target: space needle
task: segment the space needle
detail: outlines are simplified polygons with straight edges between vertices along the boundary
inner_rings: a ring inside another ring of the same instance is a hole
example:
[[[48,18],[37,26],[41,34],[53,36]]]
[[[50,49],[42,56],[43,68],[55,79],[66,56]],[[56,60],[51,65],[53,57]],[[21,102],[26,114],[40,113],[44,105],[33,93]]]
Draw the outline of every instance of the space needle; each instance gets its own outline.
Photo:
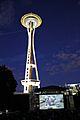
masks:
[[[22,92],[27,93],[33,92],[32,91],[36,88],[40,88],[40,82],[39,78],[37,65],[36,60],[35,50],[34,45],[34,40],[35,28],[39,27],[41,25],[42,21],[42,19],[37,15],[33,13],[27,13],[29,14],[24,14],[26,15],[22,16],[21,20],[21,24],[25,27],[27,28],[28,38],[28,42],[27,57],[26,64],[25,75],[25,79],[20,81],[22,82],[21,83],[24,87],[24,91]]]

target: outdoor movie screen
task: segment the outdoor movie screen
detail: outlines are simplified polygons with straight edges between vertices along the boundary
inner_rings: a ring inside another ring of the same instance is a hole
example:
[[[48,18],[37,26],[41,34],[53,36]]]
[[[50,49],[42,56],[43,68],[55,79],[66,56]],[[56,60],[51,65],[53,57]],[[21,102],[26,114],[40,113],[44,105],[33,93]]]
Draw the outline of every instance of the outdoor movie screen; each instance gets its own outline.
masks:
[[[39,95],[39,107],[41,110],[50,109],[63,109],[64,107],[64,101],[63,94],[51,94],[49,95]]]

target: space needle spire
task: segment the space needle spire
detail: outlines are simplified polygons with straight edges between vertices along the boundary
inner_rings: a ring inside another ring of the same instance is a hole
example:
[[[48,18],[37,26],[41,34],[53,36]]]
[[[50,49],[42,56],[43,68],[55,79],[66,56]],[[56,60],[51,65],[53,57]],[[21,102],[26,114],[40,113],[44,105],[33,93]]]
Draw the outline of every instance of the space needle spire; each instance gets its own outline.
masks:
[[[40,82],[38,72],[36,60],[36,58],[34,44],[34,40],[35,28],[39,27],[41,25],[42,21],[42,20],[38,15],[31,13],[27,13],[29,14],[24,14],[26,15],[22,16],[21,20],[21,24],[25,27],[27,28],[28,38],[28,42],[27,57],[26,63],[25,76],[25,80],[21,80],[21,83],[24,87],[24,93],[29,93],[35,89],[36,88],[40,88]]]

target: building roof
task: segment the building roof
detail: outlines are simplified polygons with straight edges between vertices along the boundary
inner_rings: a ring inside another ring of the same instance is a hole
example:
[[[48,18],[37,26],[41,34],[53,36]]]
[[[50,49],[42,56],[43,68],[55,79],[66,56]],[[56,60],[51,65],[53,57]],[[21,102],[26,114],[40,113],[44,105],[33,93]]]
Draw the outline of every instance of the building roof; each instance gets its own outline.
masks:
[[[38,88],[34,91],[37,92],[58,92],[65,91],[67,89],[65,87],[57,86],[45,86],[47,87]]]

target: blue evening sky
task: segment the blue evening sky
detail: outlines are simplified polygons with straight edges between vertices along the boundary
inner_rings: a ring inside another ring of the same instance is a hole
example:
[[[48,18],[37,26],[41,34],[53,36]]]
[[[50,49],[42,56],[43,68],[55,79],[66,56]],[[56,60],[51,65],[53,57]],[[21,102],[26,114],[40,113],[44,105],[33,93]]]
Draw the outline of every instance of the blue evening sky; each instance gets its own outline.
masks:
[[[42,19],[43,21],[42,25],[38,28],[36,29],[35,38],[35,45],[37,61],[39,73],[41,84],[41,86],[56,85],[63,85],[66,83],[79,83],[80,81],[80,0],[0,0],[0,65],[4,64],[9,68],[11,69],[17,82],[18,82],[17,91],[22,91],[23,89],[21,83],[21,79],[24,79],[25,67],[26,58],[27,46],[27,35],[26,28],[23,27],[20,22],[21,17],[25,14],[31,12],[38,14]]]

